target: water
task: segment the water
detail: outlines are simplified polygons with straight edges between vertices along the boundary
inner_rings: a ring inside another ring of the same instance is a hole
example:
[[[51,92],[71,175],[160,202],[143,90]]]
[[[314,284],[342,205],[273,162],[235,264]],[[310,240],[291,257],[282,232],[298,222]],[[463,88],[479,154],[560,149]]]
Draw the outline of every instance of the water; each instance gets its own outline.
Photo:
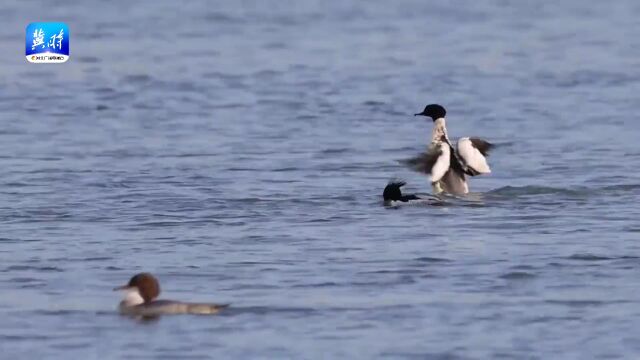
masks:
[[[634,358],[640,357],[639,225],[640,165],[638,107],[640,52],[639,4],[633,0],[612,2],[540,1],[533,4],[501,0],[478,2],[371,1],[359,3],[308,1],[180,2],[3,2],[0,6],[0,43],[5,51],[0,62],[0,317],[0,351],[6,359],[295,358],[541,359]],[[427,180],[396,162],[423,150],[431,124],[411,115],[432,101],[447,106],[450,136],[482,136],[499,145],[490,157],[493,175],[472,179],[473,200],[450,200],[445,206],[383,207],[381,191],[391,177],[406,179],[406,191],[429,192]],[[231,310],[215,317],[176,316],[145,324],[116,315],[117,294],[110,290],[141,270],[159,276],[165,298],[233,303]],[[68,21],[71,33],[71,60],[63,65],[32,65],[23,58],[24,27],[31,21]]]

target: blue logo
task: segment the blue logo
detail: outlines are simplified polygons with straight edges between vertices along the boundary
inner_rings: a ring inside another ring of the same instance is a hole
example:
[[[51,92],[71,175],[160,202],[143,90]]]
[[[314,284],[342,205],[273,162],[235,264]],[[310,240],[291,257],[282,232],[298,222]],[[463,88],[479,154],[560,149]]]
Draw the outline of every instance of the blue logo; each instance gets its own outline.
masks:
[[[28,25],[26,29],[25,54],[28,61],[34,63],[61,63],[67,61],[69,57],[69,30],[67,25],[64,23],[35,22]]]

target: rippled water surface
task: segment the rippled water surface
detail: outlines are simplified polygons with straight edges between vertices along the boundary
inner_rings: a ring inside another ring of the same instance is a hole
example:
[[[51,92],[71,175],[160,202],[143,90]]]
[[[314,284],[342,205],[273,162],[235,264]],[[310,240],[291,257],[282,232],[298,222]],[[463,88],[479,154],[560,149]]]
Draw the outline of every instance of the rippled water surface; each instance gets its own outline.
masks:
[[[0,120],[0,351],[8,359],[296,358],[537,359],[640,358],[640,207],[640,122],[640,2],[627,0],[613,2],[553,1],[463,1],[452,4],[416,0],[351,2],[311,1],[139,2],[4,1],[0,6]],[[450,136],[483,136],[498,145],[491,157],[492,175],[472,179],[469,199],[450,199],[442,206],[383,207],[381,189],[391,177],[407,180],[406,191],[429,192],[428,181],[397,163],[423,149],[432,124],[411,115],[431,101],[446,105]],[[118,295],[110,290],[141,270],[153,272],[161,279],[165,299],[232,302],[232,308],[218,317],[176,316],[143,323],[116,315]],[[24,27],[31,21],[67,21],[71,32],[71,60],[64,65],[34,65],[24,61]]]

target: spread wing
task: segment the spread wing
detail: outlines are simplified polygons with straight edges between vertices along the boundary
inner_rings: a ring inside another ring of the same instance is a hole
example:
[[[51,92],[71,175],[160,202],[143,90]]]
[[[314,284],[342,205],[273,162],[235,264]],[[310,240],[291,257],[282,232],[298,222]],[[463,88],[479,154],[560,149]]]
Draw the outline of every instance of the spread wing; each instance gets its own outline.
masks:
[[[457,153],[465,164],[467,168],[466,173],[472,176],[490,173],[491,170],[487,162],[486,155],[487,157],[489,151],[494,145],[484,140],[477,138],[470,138],[467,137],[459,139],[457,146]]]
[[[442,143],[431,145],[427,151],[407,160],[403,162],[409,166],[412,170],[429,175],[431,178],[431,182],[436,182],[441,179],[450,167],[451,150],[448,144]]]

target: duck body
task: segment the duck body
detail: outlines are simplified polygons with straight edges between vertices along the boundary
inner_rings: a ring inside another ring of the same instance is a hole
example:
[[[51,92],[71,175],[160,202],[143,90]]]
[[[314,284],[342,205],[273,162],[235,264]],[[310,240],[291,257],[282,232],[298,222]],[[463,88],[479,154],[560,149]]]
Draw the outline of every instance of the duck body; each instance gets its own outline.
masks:
[[[150,302],[134,305],[120,303],[119,307],[119,311],[122,315],[145,316],[152,316],[172,314],[194,314],[203,315],[216,314],[230,305],[226,304],[190,303],[170,300],[154,300]]]
[[[488,152],[494,145],[480,138],[468,137],[459,138],[455,148],[449,138],[447,130],[445,117],[446,111],[441,105],[431,104],[426,107],[422,113],[414,114],[431,117],[434,122],[430,142],[425,152],[405,161],[407,165],[414,170],[428,175],[434,194],[447,193],[455,195],[463,195],[469,192],[467,176],[476,176],[492,172],[487,162]]]
[[[157,298],[160,293],[160,287],[156,278],[151,273],[139,273],[131,278],[127,285],[121,286],[114,289],[123,292],[124,296],[118,307],[119,312],[124,315],[139,316],[144,317],[171,314],[216,314],[221,310],[229,306],[229,304],[199,303],[183,302],[171,300],[162,300]]]

